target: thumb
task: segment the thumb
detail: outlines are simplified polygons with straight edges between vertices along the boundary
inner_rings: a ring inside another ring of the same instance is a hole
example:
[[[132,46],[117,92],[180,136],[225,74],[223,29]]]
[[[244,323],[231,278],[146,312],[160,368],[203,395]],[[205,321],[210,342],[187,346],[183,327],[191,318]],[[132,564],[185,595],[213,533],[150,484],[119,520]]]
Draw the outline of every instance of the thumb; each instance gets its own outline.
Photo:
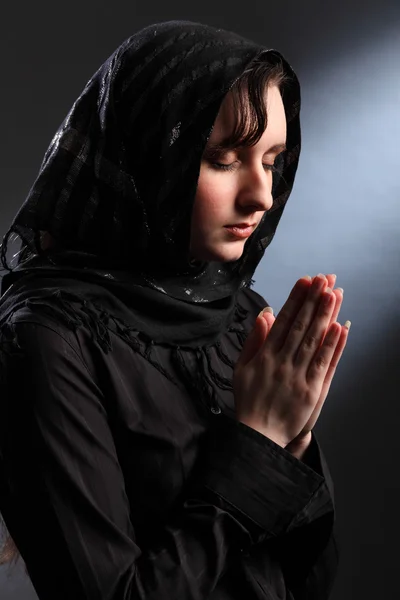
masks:
[[[261,311],[256,319],[255,324],[245,341],[241,353],[237,362],[237,366],[244,367],[255,356],[265,341],[269,331],[275,319],[271,311],[270,307],[266,307],[270,310],[266,312]]]
[[[264,319],[267,323],[268,324],[267,335],[275,321],[275,317],[273,314],[273,308],[268,306],[260,312],[259,317]]]

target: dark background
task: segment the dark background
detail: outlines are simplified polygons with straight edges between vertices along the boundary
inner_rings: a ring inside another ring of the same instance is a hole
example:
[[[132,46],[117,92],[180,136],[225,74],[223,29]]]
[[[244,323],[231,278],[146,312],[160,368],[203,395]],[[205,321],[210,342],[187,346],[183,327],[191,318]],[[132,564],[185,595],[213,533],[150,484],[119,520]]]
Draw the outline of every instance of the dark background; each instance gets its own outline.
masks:
[[[400,368],[400,296],[399,273],[400,235],[399,182],[400,158],[397,144],[400,137],[400,4],[398,0],[332,2],[288,0],[273,3],[259,0],[240,2],[208,0],[195,4],[149,0],[144,3],[115,1],[74,0],[67,2],[21,2],[3,7],[0,27],[1,69],[0,122],[1,141],[0,232],[2,236],[37,175],[42,157],[56,129],[91,75],[125,38],[149,23],[179,18],[199,21],[229,29],[281,51],[294,67],[302,84],[303,149],[295,187],[275,238],[256,273],[256,288],[278,312],[298,276],[334,272],[345,291],[340,321],[352,320],[349,341],[316,429],[335,481],[337,514],[342,560],[331,600],[372,600],[398,597],[399,524],[398,509],[400,502],[398,433]],[[37,598],[21,567],[9,575],[0,569],[0,600],[32,600]]]

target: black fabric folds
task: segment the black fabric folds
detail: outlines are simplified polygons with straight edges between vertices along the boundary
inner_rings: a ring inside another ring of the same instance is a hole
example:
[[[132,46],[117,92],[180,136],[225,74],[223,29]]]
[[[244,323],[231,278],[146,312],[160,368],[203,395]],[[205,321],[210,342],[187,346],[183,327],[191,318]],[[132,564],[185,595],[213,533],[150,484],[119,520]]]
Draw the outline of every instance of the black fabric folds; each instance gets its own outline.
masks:
[[[231,378],[220,376],[212,369],[209,356],[212,349],[216,349],[221,360],[233,370],[234,363],[222,350],[219,337],[200,346],[198,338],[186,341],[184,304],[175,300],[169,303],[151,320],[146,312],[147,288],[125,284],[122,273],[120,280],[112,278],[99,281],[98,275],[89,269],[69,269],[60,270],[50,266],[39,268],[37,257],[31,260],[37,266],[27,271],[17,269],[3,279],[13,277],[14,283],[7,288],[0,299],[0,357],[8,352],[7,340],[15,338],[13,315],[19,310],[28,309],[38,311],[75,332],[84,325],[91,331],[92,339],[107,353],[112,351],[111,332],[123,338],[131,348],[154,366],[173,383],[177,383],[176,379],[154,356],[157,345],[165,348],[169,355],[168,364],[174,364],[181,378],[193,398],[200,398],[213,413],[220,414],[221,410],[218,404],[214,384],[220,388],[232,390]],[[241,348],[248,333],[241,323],[249,314],[237,298],[233,308],[232,322],[225,331],[234,333]],[[198,311],[198,319],[206,319],[206,308],[201,307]],[[169,322],[168,317],[174,310],[177,318]],[[164,332],[163,341],[157,340],[159,330]],[[177,322],[182,324],[181,328],[177,327]]]
[[[234,326],[232,321],[241,309],[236,297],[241,290],[253,284],[252,276],[274,234],[293,185],[300,151],[300,91],[296,75],[281,55],[230,32],[188,21],[171,21],[148,27],[126,40],[92,77],[60,127],[46,153],[37,179],[5,236],[1,248],[2,265],[10,271],[2,280],[2,294],[9,292],[13,299],[3,298],[13,308],[23,302],[47,302],[47,310],[56,311],[61,302],[69,323],[73,323],[77,302],[92,316],[95,337],[98,333],[95,316],[106,323],[116,320],[145,340],[145,356],[151,357],[151,344],[167,344],[191,391],[200,389],[214,412],[220,413],[210,380],[223,387],[232,385],[229,380],[219,380],[209,368],[208,353],[223,332]],[[287,121],[287,149],[281,156],[273,187],[273,205],[245,244],[241,258],[233,262],[190,262],[189,251],[191,214],[200,167],[201,156],[223,99],[235,81],[255,58],[274,64],[281,61],[288,78],[283,97]],[[22,240],[17,267],[10,267],[7,260],[8,242],[14,234]],[[39,244],[40,233],[48,231],[57,241],[56,251],[42,251]],[[195,356],[199,376],[187,369],[188,354]],[[248,332],[238,327],[237,334],[242,345]]]
[[[37,179],[5,236],[1,249],[3,266],[9,269],[7,254],[10,237],[17,235],[22,241],[22,249],[41,255],[39,243],[40,231],[48,231],[56,240],[61,251],[39,257],[60,271],[71,268],[90,268],[100,284],[107,287],[110,281],[141,296],[140,318],[145,325],[155,342],[184,342],[198,346],[213,341],[232,321],[235,308],[235,295],[241,289],[252,284],[252,276],[274,234],[293,185],[300,149],[300,94],[298,81],[291,67],[280,54],[224,30],[186,21],[171,21],[147,27],[126,40],[92,77],[57,132],[46,153]],[[281,156],[278,173],[274,176],[273,205],[245,245],[241,258],[233,262],[189,262],[190,221],[202,153],[223,99],[235,81],[256,58],[283,65],[289,79],[283,98],[288,122],[287,149]],[[19,260],[26,274],[39,265]],[[14,279],[10,276],[3,279],[3,294]],[[157,324],[157,316],[165,313],[165,318]]]
[[[189,395],[180,379],[176,386],[131,347],[126,336],[108,328],[110,350],[93,340],[94,326],[67,327],[60,316],[56,320],[44,302],[23,305],[0,330],[10,332],[2,372],[9,380],[0,383],[0,510],[22,556],[40,600],[328,600],[337,567],[336,541],[333,532],[333,496],[329,472],[314,434],[309,455],[300,461],[271,440],[232,418],[234,411],[233,392],[216,388],[222,412],[217,418],[209,411],[200,409],[195,393]],[[239,299],[248,312],[247,329],[266,301],[252,290],[243,290]],[[221,349],[234,364],[241,350],[234,332],[221,335]],[[209,355],[216,374],[229,378],[230,371],[214,348]],[[162,365],[169,366],[169,350],[160,345],[153,349]],[[99,339],[106,339],[101,320],[98,324]],[[76,321],[85,313],[76,305]],[[56,305],[62,316],[62,303]]]
[[[20,551],[40,600],[136,600],[328,600],[337,566],[332,481],[315,435],[302,461],[266,437],[236,420],[232,373],[247,336],[266,301],[251,288],[255,271],[273,237],[294,184],[300,149],[300,89],[295,73],[279,53],[229,32],[189,21],[170,21],[145,28],[125,41],[92,77],[57,132],[46,153],[37,180],[11,224],[1,247],[1,262],[8,272],[2,279],[0,306],[0,512]],[[273,205],[245,244],[242,256],[235,262],[190,262],[189,249],[192,211],[203,151],[223,100],[230,88],[255,59],[282,64],[288,79],[282,95],[287,119],[287,141],[272,186]],[[56,247],[42,251],[39,238],[46,231],[56,240]],[[21,241],[16,264],[9,265],[10,241]]]

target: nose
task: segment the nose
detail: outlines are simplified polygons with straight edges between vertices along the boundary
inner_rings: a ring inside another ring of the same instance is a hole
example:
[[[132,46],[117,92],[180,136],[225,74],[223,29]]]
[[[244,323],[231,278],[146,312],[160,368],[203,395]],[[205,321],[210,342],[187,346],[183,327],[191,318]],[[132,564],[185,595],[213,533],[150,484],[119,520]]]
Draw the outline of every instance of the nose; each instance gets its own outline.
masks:
[[[271,171],[266,171],[265,167],[261,166],[261,169],[257,168],[253,168],[247,175],[243,181],[243,184],[238,198],[240,205],[248,210],[251,207],[253,211],[261,211],[266,212],[272,207],[273,203],[272,189],[273,181],[273,175]]]

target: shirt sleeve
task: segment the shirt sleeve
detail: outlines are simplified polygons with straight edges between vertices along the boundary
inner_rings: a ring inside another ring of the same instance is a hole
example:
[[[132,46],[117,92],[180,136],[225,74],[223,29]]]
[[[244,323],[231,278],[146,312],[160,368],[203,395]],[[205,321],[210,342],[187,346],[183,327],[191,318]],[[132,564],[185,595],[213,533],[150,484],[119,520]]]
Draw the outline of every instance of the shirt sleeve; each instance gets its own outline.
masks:
[[[24,560],[33,584],[41,600],[141,600],[164,599],[207,600],[229,565],[231,557],[259,542],[307,526],[331,510],[329,493],[324,477],[257,432],[220,414],[202,449],[202,459],[193,474],[183,501],[148,548],[139,547],[130,516],[130,508],[102,394],[87,368],[73,334],[61,333],[58,327],[29,322],[15,323],[16,352],[3,353],[5,375],[0,390],[0,467],[1,487],[0,510]]]
[[[316,436],[313,430],[311,443],[302,460],[325,478],[332,508],[319,515],[307,526],[301,526],[276,539],[272,545],[274,554],[281,565],[286,583],[296,600],[328,600],[332,590],[339,566],[339,553],[337,532],[335,528],[334,491],[333,483],[325,457],[321,449]]]

